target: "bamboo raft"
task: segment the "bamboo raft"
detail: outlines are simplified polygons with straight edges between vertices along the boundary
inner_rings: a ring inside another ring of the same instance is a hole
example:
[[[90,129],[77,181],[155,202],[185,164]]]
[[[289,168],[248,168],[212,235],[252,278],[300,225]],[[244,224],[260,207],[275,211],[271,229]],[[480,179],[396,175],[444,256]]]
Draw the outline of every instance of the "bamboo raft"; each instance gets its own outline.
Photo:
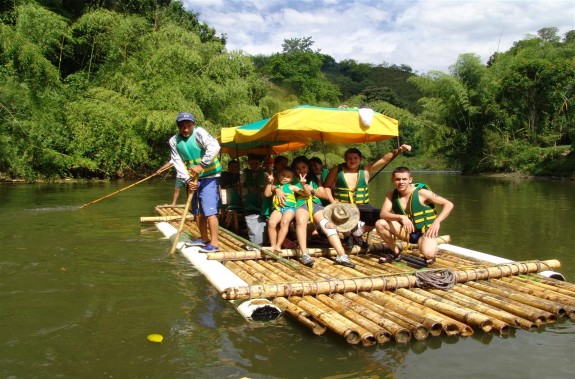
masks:
[[[348,343],[369,346],[388,342],[407,343],[412,339],[421,340],[444,334],[451,336],[472,336],[476,330],[505,336],[519,328],[531,331],[538,330],[561,319],[575,320],[575,284],[543,276],[541,272],[560,268],[558,260],[515,262],[481,253],[475,254],[483,259],[466,256],[466,250],[446,243],[440,245],[436,261],[431,267],[423,269],[415,263],[421,260],[415,246],[412,250],[403,245],[402,262],[379,264],[377,255],[386,247],[379,241],[370,242],[367,248],[355,247],[347,252],[357,267],[353,269],[334,264],[335,251],[328,248],[309,249],[316,262],[312,269],[304,266],[296,260],[296,250],[288,249],[273,253],[264,248],[258,249],[251,248],[238,236],[220,227],[219,241],[220,252],[206,254],[198,253],[196,247],[184,247],[184,243],[179,243],[178,249],[201,271],[198,258],[237,277],[236,286],[217,288],[223,297],[238,306],[240,313],[243,306],[252,307],[247,319],[251,321],[273,320],[283,313],[293,318],[317,335],[325,333],[328,329],[342,336]],[[156,211],[160,218],[151,220],[142,218],[142,222],[155,221],[158,228],[168,237],[179,226],[184,207],[157,206]],[[194,220],[186,218],[183,234],[196,238],[200,235]]]

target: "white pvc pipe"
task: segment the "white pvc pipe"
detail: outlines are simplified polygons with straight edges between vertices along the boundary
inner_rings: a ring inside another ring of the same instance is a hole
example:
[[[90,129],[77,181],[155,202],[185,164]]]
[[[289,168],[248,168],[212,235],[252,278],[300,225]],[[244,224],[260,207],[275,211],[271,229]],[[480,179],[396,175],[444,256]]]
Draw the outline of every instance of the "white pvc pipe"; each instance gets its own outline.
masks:
[[[177,242],[177,250],[201,273],[202,273],[219,292],[231,287],[248,286],[246,282],[231,271],[218,261],[214,260],[208,260],[206,254],[199,252],[199,247],[186,247],[184,241]],[[252,299],[241,302],[237,307],[235,302],[230,302],[235,305],[237,310],[247,321],[269,321],[280,317],[282,312],[280,308],[267,299]],[[155,225],[172,243],[177,233],[177,229],[167,222],[160,222]]]
[[[437,246],[440,249],[451,252],[461,255],[478,259],[484,261],[496,264],[503,264],[510,263],[514,262],[514,261],[496,256],[489,254],[480,252],[449,244],[441,244]],[[538,274],[546,277],[555,279],[565,281],[565,277],[560,273],[553,271],[543,271]]]

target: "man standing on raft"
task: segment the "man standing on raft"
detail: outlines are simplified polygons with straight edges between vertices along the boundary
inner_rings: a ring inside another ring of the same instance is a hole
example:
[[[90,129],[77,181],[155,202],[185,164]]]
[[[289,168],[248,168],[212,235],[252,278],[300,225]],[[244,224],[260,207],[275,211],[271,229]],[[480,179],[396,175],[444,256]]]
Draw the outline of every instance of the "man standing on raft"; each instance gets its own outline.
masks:
[[[426,267],[434,263],[438,245],[436,238],[439,234],[441,222],[446,219],[454,207],[453,203],[429,190],[423,183],[412,185],[411,171],[406,167],[398,167],[392,173],[391,179],[395,188],[387,193],[380,213],[381,219],[377,221],[375,225],[377,232],[392,252],[392,256],[386,256],[380,259],[380,263],[388,263],[394,260],[398,260],[400,255],[399,249],[395,244],[395,236],[409,243],[418,243],[420,252],[424,255]],[[438,215],[435,210],[435,204],[443,208]]]
[[[219,250],[218,235],[219,222],[218,217],[218,208],[219,198],[218,183],[222,167],[217,157],[220,147],[219,142],[203,128],[196,125],[194,115],[183,111],[175,119],[180,133],[170,138],[169,143],[171,151],[171,160],[178,173],[186,183],[188,190],[195,191],[192,200],[192,213],[197,216],[201,238],[186,244],[188,246],[201,246],[200,252],[213,252]],[[199,178],[199,183],[191,177]]]

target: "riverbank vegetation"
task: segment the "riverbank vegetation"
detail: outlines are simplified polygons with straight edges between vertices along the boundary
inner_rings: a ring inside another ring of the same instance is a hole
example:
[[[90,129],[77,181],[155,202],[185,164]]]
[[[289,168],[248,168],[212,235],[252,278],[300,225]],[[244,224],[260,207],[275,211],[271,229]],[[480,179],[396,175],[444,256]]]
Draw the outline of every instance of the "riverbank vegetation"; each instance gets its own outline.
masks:
[[[414,145],[409,164],[418,169],[454,169],[469,173],[501,172],[554,176],[575,176],[575,29],[560,37],[556,28],[548,27],[517,42],[508,51],[494,53],[485,65],[474,53],[462,53],[447,72],[416,73],[407,65],[369,64],[348,60],[339,62],[313,48],[312,36],[285,40],[280,52],[267,56],[249,56],[241,51],[226,51],[226,37],[198,20],[198,15],[183,8],[182,2],[167,0],[140,0],[128,1],[16,0],[0,4],[0,171],[5,178],[45,179],[141,177],[160,167],[168,158],[167,140],[176,131],[174,117],[181,110],[195,113],[198,123],[217,136],[221,127],[236,126],[266,118],[277,112],[301,104],[336,107],[344,104],[350,107],[369,106],[400,121],[400,142]],[[313,145],[305,154],[325,156],[332,165],[339,162],[346,146],[325,146]],[[396,140],[359,146],[369,161],[398,144]]]

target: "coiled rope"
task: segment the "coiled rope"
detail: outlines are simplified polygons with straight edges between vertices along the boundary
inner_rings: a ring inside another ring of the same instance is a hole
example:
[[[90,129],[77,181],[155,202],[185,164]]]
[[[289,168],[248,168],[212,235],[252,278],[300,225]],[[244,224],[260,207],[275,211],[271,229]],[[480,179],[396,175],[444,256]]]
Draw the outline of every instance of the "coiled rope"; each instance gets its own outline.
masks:
[[[455,285],[456,281],[456,277],[453,271],[446,269],[440,270],[429,270],[419,271],[415,272],[416,280],[416,284],[418,288],[432,288],[446,290],[451,289]]]

